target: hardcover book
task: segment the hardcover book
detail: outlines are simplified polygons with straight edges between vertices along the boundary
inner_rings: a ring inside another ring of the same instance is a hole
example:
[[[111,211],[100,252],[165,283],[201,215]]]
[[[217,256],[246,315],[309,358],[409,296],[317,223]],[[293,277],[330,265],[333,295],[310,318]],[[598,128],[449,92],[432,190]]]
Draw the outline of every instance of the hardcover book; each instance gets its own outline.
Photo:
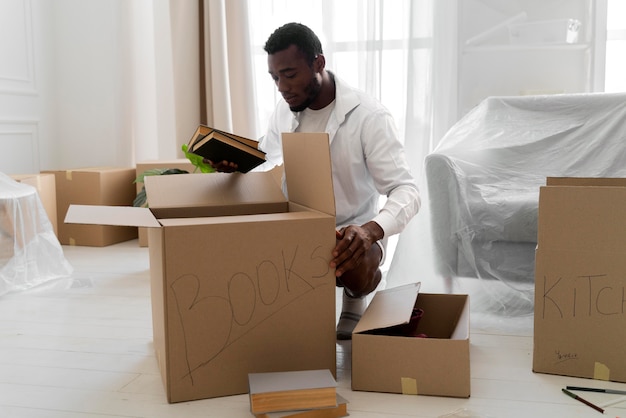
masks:
[[[337,393],[336,397],[337,399],[337,406],[324,408],[303,410],[295,410],[276,412],[272,412],[256,414],[256,418],[339,418],[349,416],[347,405],[348,401]]]
[[[336,382],[329,370],[312,370],[283,372],[249,373],[249,388],[251,412],[255,414],[284,411],[337,407]]]
[[[188,144],[188,152],[198,155],[215,163],[225,161],[237,163],[239,172],[245,173],[265,162],[265,153],[258,149],[258,141],[247,138],[203,125],[199,125]]]

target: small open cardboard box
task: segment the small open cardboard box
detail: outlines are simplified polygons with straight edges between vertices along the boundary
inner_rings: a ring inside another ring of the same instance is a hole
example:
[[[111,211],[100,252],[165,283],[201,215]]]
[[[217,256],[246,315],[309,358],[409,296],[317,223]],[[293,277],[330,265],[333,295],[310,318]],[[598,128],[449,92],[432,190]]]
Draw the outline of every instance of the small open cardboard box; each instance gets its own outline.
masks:
[[[169,403],[236,394],[248,393],[248,373],[328,369],[336,376],[335,295],[335,276],[329,266],[331,251],[335,244],[334,196],[327,134],[283,134],[284,160],[289,196],[288,202],[270,172],[187,174],[147,177],[146,181],[149,209],[72,206],[65,222],[84,223],[125,224],[148,227],[154,342],[157,357]]]
[[[624,346],[626,339],[626,178],[547,178],[547,185],[540,188],[538,224],[538,242],[536,254],[533,371],[561,375],[626,382],[626,366]]]
[[[377,292],[354,330],[352,337],[352,389],[365,391],[457,397],[470,397],[469,296],[450,294],[419,294],[419,282]],[[414,307],[423,308],[424,314],[419,323],[418,332],[426,334],[428,338],[380,335],[382,329],[408,322]]]

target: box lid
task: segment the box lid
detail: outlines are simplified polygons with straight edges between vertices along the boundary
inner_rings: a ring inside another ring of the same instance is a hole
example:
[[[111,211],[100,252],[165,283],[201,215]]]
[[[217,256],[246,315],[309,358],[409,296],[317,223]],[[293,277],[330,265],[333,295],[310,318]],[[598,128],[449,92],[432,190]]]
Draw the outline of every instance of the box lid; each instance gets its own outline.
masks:
[[[335,216],[335,206],[329,143],[329,137],[327,133],[282,133],[282,139],[285,175],[289,197],[289,201]]]
[[[269,213],[276,212],[275,205],[287,205],[287,201],[275,179],[274,173],[269,172],[191,174],[183,174],[159,176],[149,176],[144,179],[148,198],[149,209],[132,207],[71,205],[65,219],[66,223],[151,227],[161,227],[159,210],[179,211],[191,207],[200,207],[208,205],[240,207],[245,205],[271,207]],[[294,133],[284,135],[283,141],[285,168],[291,202],[333,216],[335,212],[328,134],[324,133]],[[261,213],[257,210],[250,213]],[[193,216],[199,216],[196,211]]]
[[[245,174],[241,173],[182,174],[172,175],[150,176],[144,178],[148,205],[157,218],[208,216],[212,216],[222,214],[215,212],[218,208],[253,206],[259,206],[275,203],[287,203],[285,196],[269,172],[250,172]],[[201,208],[206,211],[200,214],[195,209]]]
[[[421,282],[418,282],[376,292],[372,300],[354,330],[355,333],[390,327],[410,322],[410,318],[418,296]]]
[[[110,225],[115,226],[152,227],[160,227],[160,224],[149,209],[139,207],[117,206],[83,205],[77,205],[73,204],[69,206],[64,223],[81,224]]]
[[[574,178],[549,178],[546,186],[540,188],[538,223],[538,250],[555,249],[574,251],[583,251],[587,250],[617,252],[626,251],[626,224],[625,220],[626,194],[626,179]]]

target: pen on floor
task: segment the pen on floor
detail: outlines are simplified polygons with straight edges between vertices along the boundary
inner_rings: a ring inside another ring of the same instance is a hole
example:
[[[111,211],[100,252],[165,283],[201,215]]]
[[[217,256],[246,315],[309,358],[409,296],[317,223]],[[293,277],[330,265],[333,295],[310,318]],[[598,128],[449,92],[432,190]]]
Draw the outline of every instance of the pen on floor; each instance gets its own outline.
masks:
[[[561,390],[567,395],[574,399],[579,401],[585,404],[602,413],[604,413],[604,409],[600,408],[599,406],[595,405],[588,401],[575,394],[564,388]]]
[[[617,394],[626,395],[626,391],[620,390],[609,389],[597,388],[584,387],[572,386],[566,386],[566,389],[571,390],[585,391],[592,392],[597,392],[611,394]]]

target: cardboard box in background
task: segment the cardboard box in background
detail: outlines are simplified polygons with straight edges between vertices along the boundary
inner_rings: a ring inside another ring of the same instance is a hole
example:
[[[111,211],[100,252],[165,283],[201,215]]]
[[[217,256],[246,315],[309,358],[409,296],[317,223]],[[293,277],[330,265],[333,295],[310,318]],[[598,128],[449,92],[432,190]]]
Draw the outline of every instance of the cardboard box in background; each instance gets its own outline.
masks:
[[[125,226],[81,225],[72,225],[63,223],[66,213],[71,204],[94,205],[132,206],[136,194],[134,182],[135,176],[135,168],[82,168],[84,169],[48,171],[45,172],[55,174],[58,227],[58,237],[61,244],[66,245],[94,246],[100,247],[137,238],[137,228]]]
[[[136,165],[136,179],[147,170],[158,169],[178,169],[187,171],[189,173],[194,173],[196,168],[188,159],[184,158],[183,159],[163,160],[154,160],[138,162]],[[148,246],[148,238],[147,229],[141,226],[138,230],[138,240],[139,246],[144,247]],[[143,183],[136,183],[136,193],[139,193],[142,189],[144,185]]]
[[[56,199],[56,184],[54,174],[48,173],[41,174],[27,174],[11,175],[12,178],[19,182],[31,185],[36,188],[45,211],[52,225],[55,234],[58,238],[57,202]]]
[[[454,294],[429,294],[419,293],[419,283],[378,291],[354,330],[352,337],[352,390],[455,397],[469,397],[471,390],[470,374],[469,319],[469,296]],[[408,322],[414,307],[423,308],[424,314],[419,323],[418,332],[426,334],[429,338],[379,335],[381,329]]]
[[[334,199],[327,134],[285,134],[283,141],[286,174],[291,200],[286,200],[271,172],[224,173],[154,176],[146,178],[149,208],[71,206],[66,221],[78,223],[127,224],[148,227],[154,345],[169,403],[247,393],[249,373],[328,369],[336,376],[335,287],[334,271],[329,268],[330,254],[335,244]],[[189,213],[204,216],[195,218],[157,218],[154,213],[182,215],[172,202],[195,202]],[[209,216],[217,210],[228,213],[240,210],[239,206],[246,207],[247,215]],[[266,213],[271,199],[281,208],[273,213]],[[253,213],[254,200],[259,203],[263,213]],[[205,199],[205,213],[197,199]]]
[[[623,346],[626,339],[626,306],[624,302],[626,291],[626,179],[560,178],[548,178],[546,186],[540,188],[538,224],[538,242],[536,254],[533,371],[561,375],[626,382],[626,365]]]

